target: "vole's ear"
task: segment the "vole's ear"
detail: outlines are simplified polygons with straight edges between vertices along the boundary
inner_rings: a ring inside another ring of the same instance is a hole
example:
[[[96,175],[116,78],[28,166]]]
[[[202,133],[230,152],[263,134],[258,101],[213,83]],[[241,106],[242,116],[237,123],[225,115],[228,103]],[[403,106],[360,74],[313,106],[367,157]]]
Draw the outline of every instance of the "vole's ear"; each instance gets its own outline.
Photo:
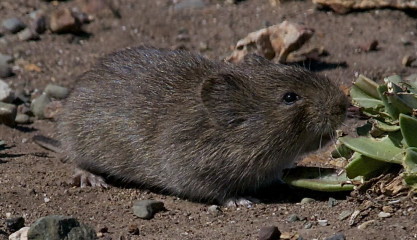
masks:
[[[252,52],[252,54],[248,54],[244,56],[243,60],[240,64],[252,66],[267,66],[274,63],[271,62],[271,61],[257,54],[253,54]]]
[[[240,76],[230,73],[217,73],[205,80],[202,84],[200,93],[202,101],[208,112],[211,118],[215,119],[216,122],[223,126],[234,126],[243,122],[247,119],[250,109],[249,105],[250,99],[250,91],[243,81],[241,80]]]

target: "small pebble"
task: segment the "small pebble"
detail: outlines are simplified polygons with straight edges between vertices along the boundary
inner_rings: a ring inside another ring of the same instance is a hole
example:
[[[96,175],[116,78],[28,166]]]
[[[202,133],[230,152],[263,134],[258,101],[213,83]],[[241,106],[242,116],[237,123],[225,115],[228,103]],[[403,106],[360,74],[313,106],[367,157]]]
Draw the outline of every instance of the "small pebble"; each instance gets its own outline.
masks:
[[[98,231],[98,232],[103,233],[107,233],[108,231],[108,229],[105,225],[104,227],[100,227]]]
[[[3,102],[9,103],[13,101],[15,98],[15,94],[12,90],[7,83],[0,79],[0,101]]]
[[[393,213],[394,211],[392,207],[390,206],[383,206],[382,208],[383,212],[389,213]]]
[[[7,62],[5,61],[1,61],[0,59],[0,78],[5,78],[9,77],[13,75],[13,72],[11,68]]]
[[[96,239],[97,235],[95,231],[90,227],[81,222],[74,218],[65,216],[52,216],[48,216],[42,217],[36,220],[36,222],[32,224],[28,232],[28,239],[34,240],[57,239]]]
[[[211,205],[208,209],[208,212],[213,215],[216,216],[221,215],[222,213],[222,212],[219,206],[215,205]]]
[[[342,233],[336,233],[336,234],[332,236],[325,239],[326,240],[346,240],[346,238],[344,234]]]
[[[303,198],[300,203],[301,203],[301,205],[307,204],[316,201],[312,198]]]
[[[330,208],[336,206],[338,202],[337,201],[335,198],[330,197],[328,201],[328,205]]]
[[[39,39],[39,35],[35,32],[30,29],[31,28],[27,28],[22,31],[18,33],[18,36],[19,40],[24,41],[34,40],[38,40]]]
[[[312,223],[311,222],[307,222],[304,226],[305,229],[310,229],[312,227]]]
[[[7,229],[11,232],[15,232],[24,227],[25,223],[25,219],[22,217],[16,217],[12,218],[8,218],[5,220]]]
[[[15,125],[15,120],[17,113],[17,107],[15,106],[17,105],[0,102],[0,122],[6,124],[4,125],[13,126]]]
[[[400,37],[400,40],[403,45],[411,45],[412,43],[412,42],[408,36],[404,36]]]
[[[391,213],[384,212],[380,212],[378,215],[378,217],[383,218],[387,218],[391,216]]]
[[[9,240],[26,240],[28,239],[27,234],[30,228],[31,227],[24,227],[19,230],[13,233],[9,236]]]
[[[75,32],[79,31],[81,26],[79,22],[77,22],[73,15],[71,10],[67,8],[63,8],[65,9],[61,9],[57,10],[51,14],[50,19],[50,28],[53,33],[62,33]]]
[[[317,220],[318,224],[321,226],[327,226],[328,224],[328,220],[322,219],[324,220]]]
[[[360,210],[355,210],[352,214],[349,220],[349,225],[352,226],[355,222],[356,217],[360,214]]]
[[[265,227],[262,227],[259,232],[259,240],[279,240],[281,235],[281,233],[278,228],[279,227],[273,226],[269,226]]]
[[[21,124],[27,124],[31,123],[30,117],[28,115],[20,113],[17,113],[15,120],[16,123]]]
[[[19,19],[15,17],[14,18],[10,18],[3,21],[2,24],[2,25],[4,28],[5,29],[12,33],[16,33],[26,28],[26,25]]]
[[[40,119],[46,118],[44,112],[45,108],[51,101],[49,97],[45,94],[43,94],[32,100],[31,105],[31,110],[34,115]]]
[[[369,226],[375,223],[377,221],[373,220],[368,220],[370,221],[367,221],[363,223],[358,226],[358,229],[363,230],[367,228]]]
[[[409,55],[405,55],[402,60],[402,65],[407,66],[407,67],[411,66],[414,61],[416,61],[417,58],[414,56]]]
[[[338,220],[339,219],[341,221],[347,219],[352,213],[353,212],[349,210],[345,210],[343,211],[339,214]]]
[[[287,218],[287,222],[294,222],[299,220],[299,218],[296,214],[292,214]]]
[[[62,87],[57,85],[49,84],[48,84],[45,89],[44,92],[50,97],[58,99],[63,99],[69,96],[69,92],[68,88]]]
[[[52,119],[54,118],[62,111],[63,107],[62,103],[59,101],[52,101],[47,104],[44,109],[44,117],[48,119]]]
[[[133,235],[139,235],[139,229],[137,225],[135,224],[130,224],[128,228],[128,232]]]
[[[187,9],[200,8],[205,7],[205,5],[204,1],[200,0],[183,0],[181,1],[175,5],[174,9],[177,10],[183,9]]]
[[[8,64],[13,62],[14,60],[12,56],[3,54],[0,54],[0,62],[2,62]]]
[[[38,34],[41,34],[45,32],[47,28],[47,24],[46,17],[43,15],[39,15],[41,16],[36,17],[33,22],[31,26],[31,30],[32,28],[34,32]]]
[[[154,214],[164,209],[164,203],[160,201],[152,200],[139,200],[134,202],[133,206],[133,210],[134,214],[140,218],[145,219],[149,219],[153,218]]]

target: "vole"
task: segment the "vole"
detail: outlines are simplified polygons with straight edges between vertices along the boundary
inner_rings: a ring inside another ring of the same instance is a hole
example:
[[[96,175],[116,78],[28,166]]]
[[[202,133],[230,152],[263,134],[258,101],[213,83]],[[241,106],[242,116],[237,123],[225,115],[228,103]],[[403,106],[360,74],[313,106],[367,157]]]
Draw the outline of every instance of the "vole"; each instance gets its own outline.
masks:
[[[64,108],[59,125],[62,145],[70,160],[85,172],[91,173],[90,178],[82,178],[82,185],[89,183],[100,185],[105,184],[98,176],[111,178],[122,183],[131,183],[144,188],[159,189],[170,194],[198,201],[214,201],[222,204],[239,203],[248,203],[242,196],[280,178],[283,169],[289,167],[305,153],[318,148],[324,136],[331,135],[344,119],[347,105],[347,97],[331,80],[299,67],[276,64],[256,55],[247,56],[242,63],[235,65],[226,62],[210,60],[199,55],[182,50],[171,50],[146,47],[137,47],[122,50],[103,57],[95,66],[80,77]]]

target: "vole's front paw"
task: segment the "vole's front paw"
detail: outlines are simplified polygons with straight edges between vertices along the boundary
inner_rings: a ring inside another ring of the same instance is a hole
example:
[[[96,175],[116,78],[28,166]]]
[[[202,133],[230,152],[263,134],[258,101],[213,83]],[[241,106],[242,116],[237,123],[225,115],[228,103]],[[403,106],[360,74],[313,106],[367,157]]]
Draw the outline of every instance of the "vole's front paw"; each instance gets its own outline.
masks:
[[[241,206],[250,207],[254,204],[260,203],[260,200],[252,197],[234,197],[225,201],[224,205],[228,207],[236,207]]]
[[[95,187],[108,188],[108,184],[106,184],[104,179],[101,177],[93,174],[87,171],[77,168],[76,168],[74,172],[74,174],[71,180],[71,185],[81,187],[81,188],[89,186]]]

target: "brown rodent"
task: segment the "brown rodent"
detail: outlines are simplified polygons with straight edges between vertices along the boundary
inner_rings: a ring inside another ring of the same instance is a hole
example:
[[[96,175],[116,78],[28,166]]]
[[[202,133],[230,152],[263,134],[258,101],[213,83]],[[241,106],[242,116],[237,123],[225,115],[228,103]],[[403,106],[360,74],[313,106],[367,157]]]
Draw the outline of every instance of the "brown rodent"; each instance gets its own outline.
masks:
[[[318,147],[322,137],[331,134],[344,119],[348,99],[330,80],[301,68],[276,64],[255,55],[249,56],[239,65],[209,60],[196,54],[181,50],[176,51],[143,47],[121,50],[102,58],[96,66],[81,76],[64,109],[59,128],[62,134],[62,142],[68,156],[80,168],[97,175],[113,178],[123,183],[131,183],[148,188],[156,188],[172,194],[194,200],[215,201],[223,203],[252,191],[279,178],[283,169],[290,166],[303,154]]]

